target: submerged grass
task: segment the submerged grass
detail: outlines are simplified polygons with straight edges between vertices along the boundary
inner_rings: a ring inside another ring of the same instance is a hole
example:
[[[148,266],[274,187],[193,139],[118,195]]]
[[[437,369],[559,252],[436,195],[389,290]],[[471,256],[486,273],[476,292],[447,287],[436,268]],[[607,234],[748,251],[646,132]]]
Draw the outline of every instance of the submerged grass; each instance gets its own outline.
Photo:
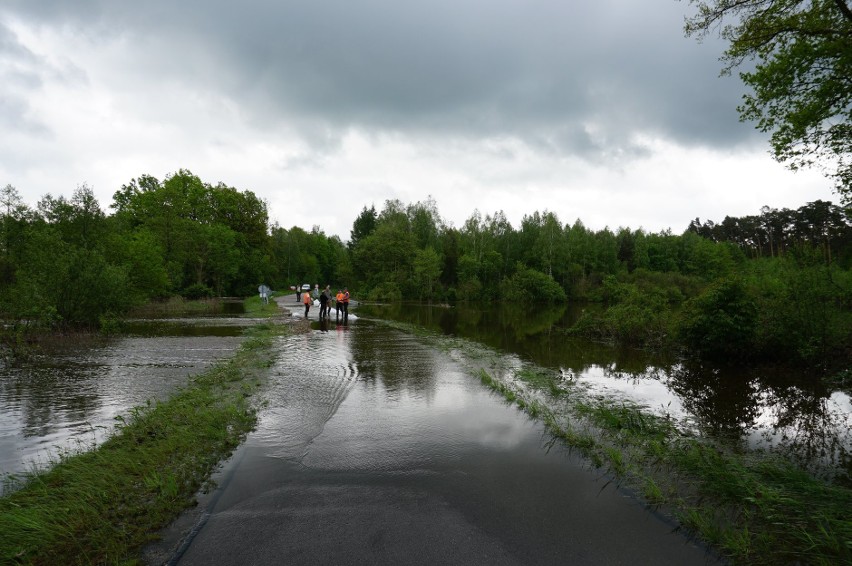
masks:
[[[534,418],[541,419],[554,438],[586,457],[595,467],[602,467],[644,496],[650,505],[662,507],[734,564],[852,564],[852,490],[820,480],[780,458],[766,453],[739,453],[712,439],[696,437],[680,429],[670,418],[649,413],[644,408],[621,401],[590,397],[585,391],[564,383],[557,372],[527,365],[509,370],[499,362],[499,354],[488,355],[484,347],[418,330],[417,334],[436,344],[451,344],[451,350],[462,353],[481,382]],[[407,331],[405,326],[395,322],[394,326]]]
[[[262,324],[254,327],[234,357],[193,378],[189,384],[167,400],[135,408],[127,416],[120,418],[114,434],[96,449],[78,454],[61,456],[51,468],[22,479],[18,489],[0,499],[0,564],[50,564],[137,563],[140,548],[184,509],[194,504],[194,495],[201,488],[219,461],[228,456],[255,424],[256,415],[250,399],[261,383],[258,371],[272,362],[270,347],[272,337],[287,331],[285,326]]]

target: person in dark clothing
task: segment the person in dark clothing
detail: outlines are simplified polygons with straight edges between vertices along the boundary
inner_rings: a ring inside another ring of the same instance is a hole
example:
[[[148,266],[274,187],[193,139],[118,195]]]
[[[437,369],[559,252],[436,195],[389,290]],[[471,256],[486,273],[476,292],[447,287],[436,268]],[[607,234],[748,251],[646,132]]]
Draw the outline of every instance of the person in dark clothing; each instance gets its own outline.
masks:
[[[329,301],[330,299],[329,294],[330,292],[328,287],[321,292],[319,297],[320,305],[319,317],[321,321],[328,316],[329,306]]]

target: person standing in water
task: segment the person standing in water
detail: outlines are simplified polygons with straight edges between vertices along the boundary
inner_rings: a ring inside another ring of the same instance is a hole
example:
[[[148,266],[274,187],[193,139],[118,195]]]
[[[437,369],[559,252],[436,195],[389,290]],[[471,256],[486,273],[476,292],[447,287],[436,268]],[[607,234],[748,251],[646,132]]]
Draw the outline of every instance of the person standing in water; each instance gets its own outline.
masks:
[[[344,288],[343,297],[343,311],[344,321],[348,320],[348,309],[350,298],[350,294],[348,288]]]
[[[312,298],[310,292],[306,290],[302,296],[302,301],[305,307],[305,311],[304,316],[307,320],[310,307],[312,304]]]
[[[336,310],[336,319],[339,319],[343,306],[343,301],[344,295],[342,290],[338,290],[336,297],[336,304],[335,302]]]
[[[319,297],[320,307],[319,317],[321,321],[328,316],[329,308],[330,292],[328,286],[321,292]]]

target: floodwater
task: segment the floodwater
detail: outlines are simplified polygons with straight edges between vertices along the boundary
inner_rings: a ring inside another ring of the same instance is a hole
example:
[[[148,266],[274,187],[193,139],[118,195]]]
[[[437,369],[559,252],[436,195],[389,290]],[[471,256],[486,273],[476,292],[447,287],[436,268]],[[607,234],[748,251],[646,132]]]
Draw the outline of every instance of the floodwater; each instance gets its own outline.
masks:
[[[770,367],[752,368],[715,366],[680,360],[567,337],[565,331],[581,312],[560,306],[534,309],[512,305],[467,306],[396,305],[360,305],[358,315],[407,322],[444,334],[462,337],[517,358],[519,363],[529,363],[558,372],[593,393],[636,403],[660,414],[668,414],[696,432],[725,440],[736,449],[776,451],[819,476],[852,486],[852,401],[847,393],[828,388],[808,373]]]
[[[43,344],[27,359],[13,365],[0,365],[0,475],[6,476],[45,466],[65,452],[88,448],[102,441],[114,427],[116,416],[126,415],[130,408],[167,397],[176,388],[185,384],[189,376],[200,372],[221,358],[231,355],[240,344],[242,331],[249,320],[226,317],[202,317],[131,321],[127,326],[127,334],[117,338],[82,336],[70,337]]]
[[[605,480],[561,446],[551,446],[544,427],[480,384],[451,355],[424,345],[418,338],[388,326],[361,318],[348,325],[315,326],[312,332],[284,337],[278,341],[278,358],[267,381],[258,426],[215,479],[220,487],[199,508],[200,518],[177,551],[148,562],[191,565],[290,564],[713,564],[717,560],[675,530],[675,525],[650,511]]]
[[[389,355],[375,335],[370,317],[400,320],[483,344],[503,356],[557,371],[597,393],[630,400],[680,419],[699,433],[724,438],[743,449],[773,449],[821,475],[850,484],[852,443],[852,403],[848,394],[828,389],[809,376],[768,368],[750,369],[704,366],[567,338],[563,330],[576,314],[561,307],[534,311],[491,305],[486,309],[460,307],[446,308],[411,305],[379,306],[360,305],[349,327],[333,325],[316,334],[324,339],[329,353],[289,362],[287,372],[302,374],[305,367],[340,377],[337,389],[324,391],[321,410],[309,399],[278,399],[269,418],[283,422],[294,418],[315,419],[319,428],[358,382],[362,396],[370,386],[377,412],[405,401],[405,410],[430,414],[455,397],[433,377],[443,371],[434,359],[416,355]],[[162,399],[218,359],[231,355],[241,342],[241,332],[249,321],[226,314],[212,317],[180,317],[131,321],[122,337],[98,340],[69,339],[45,346],[22,364],[0,366],[0,476],[19,473],[46,464],[63,451],[89,447],[104,439],[119,416],[149,400]],[[271,432],[260,425],[256,439],[267,437],[277,450],[286,451],[303,445],[305,428],[290,433],[280,427]],[[305,337],[281,345],[282,364]],[[333,354],[342,343],[352,357],[342,360]],[[429,430],[418,422],[411,434],[428,436]],[[494,431],[493,438],[508,442],[505,432]],[[273,390],[274,395],[288,395],[285,390]],[[303,347],[318,347],[315,339]]]

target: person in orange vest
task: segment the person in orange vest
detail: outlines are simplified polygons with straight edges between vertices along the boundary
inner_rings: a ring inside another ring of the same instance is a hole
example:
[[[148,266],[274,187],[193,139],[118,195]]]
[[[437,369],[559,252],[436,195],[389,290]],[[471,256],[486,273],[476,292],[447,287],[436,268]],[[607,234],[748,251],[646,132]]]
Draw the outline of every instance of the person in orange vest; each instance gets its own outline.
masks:
[[[341,311],[343,307],[343,301],[344,295],[342,291],[338,290],[336,297],[335,305],[336,311],[336,318],[339,318]]]
[[[310,307],[312,304],[312,298],[309,290],[303,293],[302,297],[302,301],[305,307],[305,312],[304,316],[307,320]]]

